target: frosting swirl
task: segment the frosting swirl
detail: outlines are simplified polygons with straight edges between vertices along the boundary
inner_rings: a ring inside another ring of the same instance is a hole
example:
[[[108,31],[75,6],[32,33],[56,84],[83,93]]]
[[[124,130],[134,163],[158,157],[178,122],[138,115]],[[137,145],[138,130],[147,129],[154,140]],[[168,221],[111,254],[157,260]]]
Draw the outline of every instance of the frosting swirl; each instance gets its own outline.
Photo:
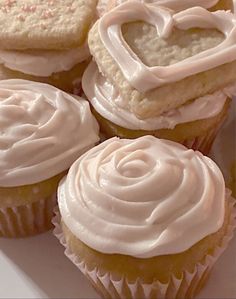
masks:
[[[197,120],[210,118],[217,115],[221,112],[228,97],[232,98],[233,95],[236,95],[236,84],[215,92],[210,95],[206,95],[178,108],[170,110],[157,117],[149,118],[143,120],[138,118],[126,108],[125,102],[122,97],[112,84],[99,72],[95,62],[91,62],[85,71],[82,80],[82,84],[84,92],[92,105],[100,115],[119,126],[132,130],[148,130],[169,129],[173,129],[177,124],[190,122]]]
[[[113,138],[97,146],[86,153],[74,163],[65,179],[61,182],[58,192],[59,208],[64,222],[75,236],[92,248],[103,253],[114,254],[122,254],[145,258],[161,255],[178,253],[186,250],[206,236],[217,231],[222,226],[224,218],[224,211],[225,189],[223,176],[215,163],[200,153],[190,150],[179,144],[149,136],[145,136],[134,140]]]
[[[236,59],[236,16],[228,11],[222,11],[210,12],[201,7],[193,7],[177,13],[164,7],[160,7],[158,3],[145,4],[138,1],[129,1],[120,5],[103,16],[98,22],[98,29],[100,37],[105,47],[114,60],[118,65],[127,81],[136,89],[140,92],[145,92],[172,82],[176,82],[192,75],[194,75],[233,61]],[[168,38],[172,33],[175,28],[182,30],[187,30],[194,27],[208,29],[215,29],[224,34],[225,38],[219,45],[204,51],[171,65],[163,66],[148,66],[144,64],[128,45],[124,39],[121,28],[123,24],[136,21],[144,21],[154,26],[157,31],[157,35],[163,38]]]
[[[2,64],[6,67],[12,70],[18,71],[27,74],[37,76],[46,77],[50,76],[54,73],[62,72],[63,71],[67,71],[74,67],[76,64],[86,60],[90,55],[89,50],[87,44],[85,44],[79,48],[72,49],[64,51],[54,51],[38,50],[22,51],[0,50],[0,64]]]
[[[47,179],[69,168],[76,159],[89,148],[93,146],[99,139],[98,134],[98,126],[90,111],[88,102],[80,98],[76,98],[50,85],[23,80],[13,80],[0,80],[0,187],[7,187],[25,185],[36,183]]]

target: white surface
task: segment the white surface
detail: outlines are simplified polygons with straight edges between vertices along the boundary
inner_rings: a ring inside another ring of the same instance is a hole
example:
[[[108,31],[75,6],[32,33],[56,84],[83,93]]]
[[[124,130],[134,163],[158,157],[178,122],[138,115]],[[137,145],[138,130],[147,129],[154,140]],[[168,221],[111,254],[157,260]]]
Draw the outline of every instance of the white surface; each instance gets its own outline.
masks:
[[[32,238],[15,240],[0,239],[0,298],[73,298],[94,299],[99,298],[87,281],[71,262],[63,255],[63,248],[52,234],[48,233],[38,236]],[[198,298],[236,298],[236,238],[234,238],[229,247],[217,263],[204,290],[199,294]],[[223,168],[227,167],[223,172],[227,172],[228,166],[235,157],[236,149],[236,101],[234,101],[234,109],[231,110],[231,115],[224,128],[221,132],[213,150],[215,158]],[[220,145],[221,150],[226,151],[224,156],[218,151]],[[227,157],[226,161],[224,157]]]

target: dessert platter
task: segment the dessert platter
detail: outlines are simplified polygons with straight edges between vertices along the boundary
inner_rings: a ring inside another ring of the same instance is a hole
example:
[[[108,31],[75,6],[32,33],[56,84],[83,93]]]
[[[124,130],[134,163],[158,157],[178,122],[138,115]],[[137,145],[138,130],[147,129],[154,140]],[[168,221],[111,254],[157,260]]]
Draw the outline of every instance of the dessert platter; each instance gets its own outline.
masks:
[[[0,298],[124,298],[128,299],[207,298],[236,298],[236,240],[234,233],[236,226],[236,27],[235,1],[230,0],[48,0],[0,0],[0,275],[1,281]]]

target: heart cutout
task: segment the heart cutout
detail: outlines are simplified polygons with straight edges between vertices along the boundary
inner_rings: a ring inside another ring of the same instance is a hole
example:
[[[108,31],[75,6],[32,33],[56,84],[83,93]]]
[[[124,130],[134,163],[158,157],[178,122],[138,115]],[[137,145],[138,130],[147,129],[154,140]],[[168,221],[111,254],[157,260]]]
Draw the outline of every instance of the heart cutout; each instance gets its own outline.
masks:
[[[212,12],[200,7],[193,7],[178,13],[166,8],[160,6],[156,3],[147,4],[136,1],[130,1],[121,5],[102,17],[99,21],[99,31],[100,37],[108,51],[120,68],[127,81],[140,92],[145,92],[163,85],[183,79],[189,76],[209,70],[226,63],[233,62],[236,58],[236,16],[229,12],[223,11]],[[137,21],[143,21],[155,26],[158,36],[166,39],[171,33],[174,28],[185,30],[192,28],[196,28],[215,29],[223,33],[225,37],[224,41],[215,47],[209,49],[171,65],[167,66],[158,66],[150,67],[144,64],[129,46],[123,37],[121,28],[123,24]]]

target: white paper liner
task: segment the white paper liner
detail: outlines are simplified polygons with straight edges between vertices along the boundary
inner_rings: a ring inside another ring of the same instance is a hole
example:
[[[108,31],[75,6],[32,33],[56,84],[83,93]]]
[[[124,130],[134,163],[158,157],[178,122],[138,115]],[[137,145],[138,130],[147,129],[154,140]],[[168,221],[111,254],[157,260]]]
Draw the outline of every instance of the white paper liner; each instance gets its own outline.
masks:
[[[72,82],[73,88],[73,94],[78,95],[76,96],[81,96],[83,95],[82,86],[82,77],[79,77]]]
[[[212,129],[207,131],[206,134],[190,139],[184,139],[186,140],[179,142],[189,148],[194,149],[192,150],[197,150],[201,152],[205,155],[208,155],[211,149],[213,143],[218,133],[225,121],[225,116],[218,125]]]
[[[228,225],[226,234],[223,239],[221,245],[215,249],[213,255],[207,255],[204,261],[205,262],[196,264],[195,268],[193,272],[184,271],[182,277],[179,279],[173,275],[168,283],[162,283],[158,281],[148,284],[144,283],[139,279],[132,283],[128,282],[127,279],[123,278],[118,281],[112,277],[112,273],[101,274],[97,268],[90,270],[86,265],[79,257],[72,253],[67,244],[61,228],[60,222],[61,218],[58,209],[55,212],[55,216],[52,221],[52,222],[55,227],[53,233],[65,248],[65,254],[72,262],[89,280],[98,293],[105,298],[123,298],[138,299],[161,298],[165,299],[170,298],[193,298],[203,286],[206,279],[216,261],[224,251],[233,236],[233,232],[236,227],[236,210],[234,207],[236,200],[230,197],[230,208],[231,212],[229,224]]]
[[[30,204],[14,207],[0,208],[0,237],[6,237],[10,238],[23,237],[38,234],[50,229],[51,225],[51,221],[54,215],[54,209],[56,205],[57,201],[55,192],[52,196],[38,200]]]

